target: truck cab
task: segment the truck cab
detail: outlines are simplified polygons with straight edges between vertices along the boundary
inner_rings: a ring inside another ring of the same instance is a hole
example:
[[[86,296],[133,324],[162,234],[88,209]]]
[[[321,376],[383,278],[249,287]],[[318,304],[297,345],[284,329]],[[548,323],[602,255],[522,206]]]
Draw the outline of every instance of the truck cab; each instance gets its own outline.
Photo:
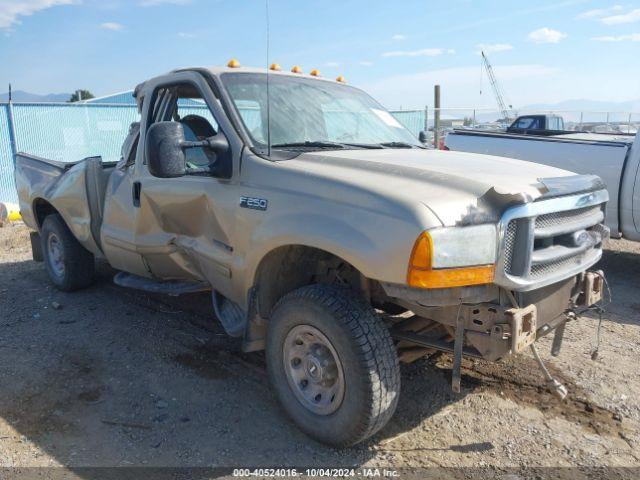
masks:
[[[540,114],[538,115],[526,115],[517,117],[511,125],[507,129],[507,133],[538,135],[556,135],[560,132],[565,131],[564,119],[560,116],[551,114],[547,115]]]

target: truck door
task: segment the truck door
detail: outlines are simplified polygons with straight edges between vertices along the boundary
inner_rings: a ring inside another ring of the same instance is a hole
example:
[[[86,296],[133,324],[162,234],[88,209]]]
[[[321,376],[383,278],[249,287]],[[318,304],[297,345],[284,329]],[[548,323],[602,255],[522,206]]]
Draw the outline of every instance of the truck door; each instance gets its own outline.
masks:
[[[137,212],[134,206],[135,200],[134,190],[135,166],[140,137],[139,124],[132,124],[129,134],[124,143],[122,151],[122,158],[110,176],[105,195],[103,220],[100,232],[102,249],[111,266],[116,269],[140,275],[149,275],[148,271],[141,256],[137,251],[135,244],[135,225]]]
[[[193,148],[185,151],[187,163],[187,175],[177,178],[157,178],[150,175],[144,157],[134,189],[137,194],[135,236],[136,248],[143,258],[152,276],[165,280],[175,279],[207,282],[224,295],[229,295],[233,251],[232,242],[235,212],[239,190],[232,178],[233,163],[231,151],[222,158],[216,158],[216,154],[206,148]],[[154,123],[164,121],[180,122],[183,126],[186,140],[195,141],[215,135],[220,129],[212,110],[206,102],[201,86],[187,82],[159,86],[151,99],[158,104],[149,106],[146,124],[142,127],[147,131]],[[210,173],[202,174],[202,168],[213,164],[217,167]],[[145,155],[143,147],[140,152]]]

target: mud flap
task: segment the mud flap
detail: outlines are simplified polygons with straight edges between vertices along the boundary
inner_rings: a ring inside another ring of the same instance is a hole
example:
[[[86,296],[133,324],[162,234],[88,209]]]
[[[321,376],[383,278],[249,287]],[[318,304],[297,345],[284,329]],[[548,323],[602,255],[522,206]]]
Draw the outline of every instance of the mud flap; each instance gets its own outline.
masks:
[[[220,294],[219,292],[213,291],[212,294],[212,299],[214,311],[218,319],[224,328],[227,334],[233,337],[241,337],[246,329],[247,320],[247,316],[240,306],[234,302]]]
[[[32,253],[32,257],[35,262],[43,262],[44,258],[42,250],[41,238],[39,232],[30,232],[30,238]]]

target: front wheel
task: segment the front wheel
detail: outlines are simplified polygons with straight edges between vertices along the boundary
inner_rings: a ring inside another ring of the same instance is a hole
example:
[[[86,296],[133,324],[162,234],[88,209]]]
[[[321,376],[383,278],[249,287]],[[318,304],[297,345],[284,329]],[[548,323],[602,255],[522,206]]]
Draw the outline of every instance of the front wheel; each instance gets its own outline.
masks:
[[[398,400],[400,388],[400,375],[397,353],[389,332],[372,308],[351,292],[325,285],[310,285],[289,293],[278,302],[271,316],[266,347],[267,367],[272,385],[285,411],[305,433],[326,444],[341,447],[353,445],[373,435],[385,425],[394,413]]]

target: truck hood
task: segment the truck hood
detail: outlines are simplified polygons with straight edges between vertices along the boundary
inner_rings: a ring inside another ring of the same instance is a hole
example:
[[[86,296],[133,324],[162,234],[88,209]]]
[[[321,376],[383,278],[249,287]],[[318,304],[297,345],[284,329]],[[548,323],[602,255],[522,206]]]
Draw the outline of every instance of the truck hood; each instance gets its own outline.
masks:
[[[554,196],[544,179],[552,180],[547,184],[562,185],[562,196],[571,193],[571,189],[586,189],[577,182],[566,182],[561,178],[575,175],[570,172],[552,167],[508,158],[470,153],[412,149],[398,149],[368,150],[361,149],[338,151],[305,153],[284,162],[290,168],[304,170],[307,175],[315,175],[346,183],[351,186],[406,203],[420,202],[431,210],[445,226],[495,222],[508,206],[534,201],[543,196]]]

